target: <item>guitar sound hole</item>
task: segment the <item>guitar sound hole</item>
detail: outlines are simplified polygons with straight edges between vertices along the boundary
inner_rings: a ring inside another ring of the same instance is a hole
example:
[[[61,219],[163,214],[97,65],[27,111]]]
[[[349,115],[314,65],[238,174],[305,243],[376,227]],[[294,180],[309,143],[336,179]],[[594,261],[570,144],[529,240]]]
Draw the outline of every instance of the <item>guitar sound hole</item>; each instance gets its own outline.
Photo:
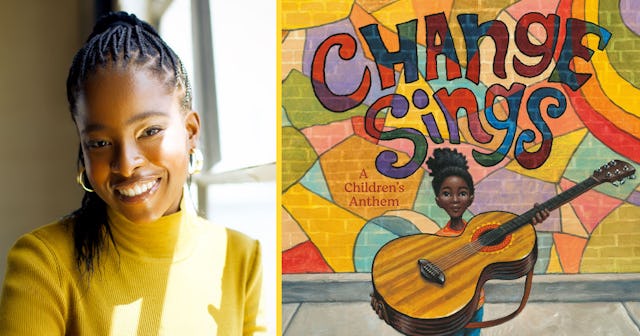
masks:
[[[496,241],[491,242],[490,244],[484,246],[486,246],[495,247],[501,245],[503,245],[506,239],[506,237],[501,237],[503,238]],[[493,231],[494,231],[494,229],[490,229],[486,231],[482,233],[481,233],[480,237],[482,237]]]
[[[511,241],[512,237],[511,233],[507,235],[502,237],[496,241],[483,242],[484,247],[480,248],[482,252],[497,252],[508,246]],[[473,239],[475,240],[480,239],[487,234],[495,230],[499,225],[488,225],[478,229],[478,230],[474,232]]]

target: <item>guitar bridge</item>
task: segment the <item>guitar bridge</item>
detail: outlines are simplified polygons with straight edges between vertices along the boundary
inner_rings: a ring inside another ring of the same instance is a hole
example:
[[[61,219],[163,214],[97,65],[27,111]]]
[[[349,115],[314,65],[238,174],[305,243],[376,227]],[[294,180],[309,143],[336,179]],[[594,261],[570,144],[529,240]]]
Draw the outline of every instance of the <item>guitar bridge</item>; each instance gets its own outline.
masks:
[[[445,283],[445,276],[443,271],[436,265],[429,261],[425,259],[418,259],[418,263],[421,275],[428,281],[436,283],[442,285]]]

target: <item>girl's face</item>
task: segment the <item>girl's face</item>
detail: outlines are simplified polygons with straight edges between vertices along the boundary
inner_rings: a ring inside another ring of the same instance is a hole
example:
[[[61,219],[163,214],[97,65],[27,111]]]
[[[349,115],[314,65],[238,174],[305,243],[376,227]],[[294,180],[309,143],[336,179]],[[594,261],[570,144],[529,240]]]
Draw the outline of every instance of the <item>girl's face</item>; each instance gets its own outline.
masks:
[[[188,160],[190,151],[196,147],[199,130],[199,118],[196,112],[181,110],[181,92],[168,89],[164,83],[147,70],[122,68],[117,66],[107,66],[90,75],[78,100],[76,122],[83,152],[87,176],[96,193],[113,209],[132,221],[141,223],[153,221],[161,217],[178,211],[185,181],[188,175]]]
[[[436,201],[437,205],[446,211],[449,216],[453,219],[461,218],[466,209],[471,205],[474,196],[470,192],[469,186],[467,184],[460,176],[449,176],[444,180],[436,197]]]

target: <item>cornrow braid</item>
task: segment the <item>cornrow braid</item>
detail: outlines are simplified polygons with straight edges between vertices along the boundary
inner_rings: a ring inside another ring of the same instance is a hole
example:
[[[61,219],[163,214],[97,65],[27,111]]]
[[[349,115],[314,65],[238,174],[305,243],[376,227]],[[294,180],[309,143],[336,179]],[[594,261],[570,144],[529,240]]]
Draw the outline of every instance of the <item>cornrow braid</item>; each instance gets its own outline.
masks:
[[[436,195],[437,195],[444,180],[448,177],[453,176],[457,176],[463,179],[468,185],[470,193],[473,195],[475,191],[473,180],[468,170],[468,166],[467,161],[464,155],[454,150],[447,148],[439,148],[434,150],[433,157],[429,158],[426,163],[431,172],[430,175],[433,176],[432,182],[432,186]]]
[[[86,42],[74,57],[67,79],[67,97],[71,114],[74,121],[77,115],[77,101],[83,90],[86,80],[100,67],[115,65],[125,67],[132,66],[150,71],[167,85],[168,89],[183,90],[182,106],[183,110],[190,110],[192,97],[190,84],[183,64],[175,53],[162,39],[154,28],[134,15],[123,12],[112,12],[99,19]],[[81,207],[68,216],[72,223],[76,264],[81,273],[91,274],[94,270],[94,260],[97,264],[107,236],[113,243],[113,238],[108,221],[106,204],[96,193],[86,192],[83,197]],[[80,145],[77,164],[79,169],[85,165]],[[89,181],[85,181],[86,185],[91,188]]]
[[[175,53],[162,39],[151,25],[138,19],[135,15],[122,12],[113,12],[104,16],[98,21],[84,46],[78,51],[73,60],[67,80],[67,97],[72,115],[75,119],[77,104],[77,99],[82,90],[87,77],[99,67],[103,67],[110,63],[125,65],[133,64],[142,66],[160,77],[165,78],[169,87],[185,90],[181,107],[190,109],[192,102],[191,86],[183,64]]]

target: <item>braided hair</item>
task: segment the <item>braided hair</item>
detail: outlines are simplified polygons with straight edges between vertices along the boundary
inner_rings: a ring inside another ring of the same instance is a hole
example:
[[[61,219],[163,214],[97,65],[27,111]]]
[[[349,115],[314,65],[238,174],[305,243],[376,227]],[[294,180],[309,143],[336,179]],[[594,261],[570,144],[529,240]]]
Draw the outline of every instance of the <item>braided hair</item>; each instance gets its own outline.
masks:
[[[457,176],[463,179],[466,183],[468,185],[470,194],[473,195],[475,190],[473,180],[468,170],[467,160],[463,154],[457,152],[457,150],[452,150],[448,148],[439,148],[434,150],[433,157],[429,158],[426,163],[431,172],[429,176],[433,176],[432,184],[435,194],[438,195],[441,186],[445,179],[451,176]]]
[[[85,43],[74,57],[67,79],[67,97],[72,118],[76,122],[77,112],[77,102],[84,89],[85,82],[96,71],[109,65],[123,67],[133,66],[137,69],[149,71],[166,85],[169,89],[180,90],[183,95],[182,102],[182,110],[190,110],[192,101],[191,89],[184,66],[176,54],[162,39],[154,28],[134,15],[123,12],[112,12],[100,18]],[[94,192],[85,192],[81,203],[81,207],[68,216],[72,223],[76,266],[81,273],[91,274],[94,270],[94,261],[99,264],[99,258],[107,237],[113,242],[113,236],[108,222],[106,203]],[[80,145],[77,163],[79,169],[85,165],[82,148]],[[89,181],[85,177],[84,184],[91,189]]]

